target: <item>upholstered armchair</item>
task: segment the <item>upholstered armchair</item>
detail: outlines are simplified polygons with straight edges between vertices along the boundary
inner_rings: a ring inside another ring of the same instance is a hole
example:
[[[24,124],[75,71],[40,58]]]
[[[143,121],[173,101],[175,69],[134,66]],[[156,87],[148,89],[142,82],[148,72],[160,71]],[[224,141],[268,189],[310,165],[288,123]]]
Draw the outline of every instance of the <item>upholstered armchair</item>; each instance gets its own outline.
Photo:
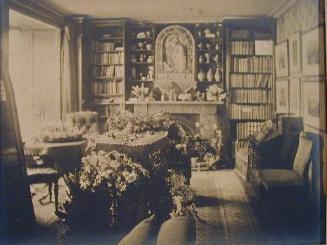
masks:
[[[298,146],[292,168],[290,169],[281,168],[267,169],[261,169],[260,166],[256,166],[257,168],[257,176],[259,183],[266,191],[266,193],[273,190],[278,193],[285,192],[293,194],[299,191],[304,191],[308,185],[308,174],[309,166],[311,162],[311,155],[313,144],[313,142],[302,133],[300,137]]]
[[[84,135],[88,135],[95,134],[99,133],[98,122],[98,114],[97,112],[89,111],[81,111],[79,112],[75,112],[66,114],[65,120],[67,124],[68,123],[72,124],[72,126],[76,127],[81,130],[81,131]]]

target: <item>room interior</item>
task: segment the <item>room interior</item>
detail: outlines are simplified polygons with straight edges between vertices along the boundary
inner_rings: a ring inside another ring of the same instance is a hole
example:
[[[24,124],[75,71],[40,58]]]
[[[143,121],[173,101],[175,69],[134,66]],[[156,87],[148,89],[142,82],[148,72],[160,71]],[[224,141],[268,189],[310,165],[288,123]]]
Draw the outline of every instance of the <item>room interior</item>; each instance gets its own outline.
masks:
[[[325,1],[320,0],[241,0],[169,1],[59,0],[1,0],[0,51],[1,108],[1,203],[0,220],[1,242],[84,244],[102,243],[123,244],[324,244],[326,240],[326,61]]]

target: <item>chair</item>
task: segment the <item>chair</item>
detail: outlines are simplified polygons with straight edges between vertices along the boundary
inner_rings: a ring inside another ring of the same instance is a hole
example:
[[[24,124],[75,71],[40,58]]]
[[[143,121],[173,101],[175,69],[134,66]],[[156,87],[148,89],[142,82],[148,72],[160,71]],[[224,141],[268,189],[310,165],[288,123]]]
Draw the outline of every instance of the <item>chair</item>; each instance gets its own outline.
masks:
[[[45,163],[44,160],[39,157],[26,156],[27,168],[27,172],[28,180],[29,184],[46,183],[48,186],[48,193],[39,200],[40,203],[43,204],[43,200],[48,196],[49,196],[50,203],[52,200],[52,186],[54,186],[55,211],[57,214],[58,210],[58,181],[60,177],[60,175],[57,170],[48,164]]]
[[[82,111],[78,112],[75,112],[66,114],[65,118],[65,122],[73,124],[71,125],[75,127],[76,127],[81,130],[81,132],[85,135],[96,134],[99,132],[98,123],[98,114],[97,112],[89,111]]]
[[[260,166],[258,166],[257,173],[259,183],[267,192],[273,190],[278,190],[285,191],[291,189],[295,191],[304,190],[308,176],[308,172],[310,160],[311,153],[313,144],[311,140],[305,137],[306,136],[302,133],[300,137],[299,142],[292,169],[260,169]]]

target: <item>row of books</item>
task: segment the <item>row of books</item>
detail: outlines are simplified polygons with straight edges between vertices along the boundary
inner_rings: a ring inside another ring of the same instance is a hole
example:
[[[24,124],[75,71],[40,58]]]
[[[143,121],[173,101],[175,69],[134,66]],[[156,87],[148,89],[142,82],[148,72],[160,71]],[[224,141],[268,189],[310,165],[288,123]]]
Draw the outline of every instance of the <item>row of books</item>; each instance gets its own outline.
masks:
[[[93,52],[103,52],[118,51],[122,51],[123,49],[123,47],[119,46],[115,46],[117,45],[113,42],[101,42],[93,41],[91,44],[91,48]]]
[[[254,133],[260,131],[261,127],[263,126],[264,122],[240,122],[236,124],[236,138],[239,139],[246,139],[249,135]]]
[[[231,32],[231,38],[238,39],[246,39],[250,38],[250,34],[251,34],[249,30],[235,30]]]
[[[91,58],[92,60],[92,64],[108,65],[117,64],[123,64],[124,62],[124,53],[120,52],[118,53],[97,53],[93,54]]]
[[[91,84],[91,92],[93,95],[106,94],[110,95],[121,94],[122,92],[122,83],[121,81],[113,80],[111,81],[93,81]]]
[[[230,74],[230,87],[233,88],[272,88],[272,75],[270,74]]]
[[[231,47],[230,45],[231,50],[231,54],[238,55],[254,55],[254,42],[252,41],[235,41],[231,42]]]
[[[111,65],[107,66],[94,66],[92,71],[93,77],[123,77],[124,71],[123,66],[120,66]]]
[[[232,103],[271,103],[273,102],[272,97],[272,92],[271,94],[269,90],[263,90],[257,89],[249,90],[235,89],[231,91],[232,101]]]
[[[272,57],[259,56],[255,56],[253,57],[239,58],[233,57],[232,60],[231,68],[232,72],[243,72],[262,73],[271,73],[273,69],[273,64]]]
[[[271,118],[272,109],[270,105],[247,105],[231,104],[230,109],[230,119],[241,120],[266,120]]]

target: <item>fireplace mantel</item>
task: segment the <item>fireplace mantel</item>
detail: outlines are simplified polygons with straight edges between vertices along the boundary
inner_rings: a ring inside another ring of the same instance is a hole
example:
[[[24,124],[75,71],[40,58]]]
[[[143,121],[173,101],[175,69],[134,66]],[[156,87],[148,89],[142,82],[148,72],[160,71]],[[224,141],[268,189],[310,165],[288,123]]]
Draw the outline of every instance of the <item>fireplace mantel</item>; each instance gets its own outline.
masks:
[[[222,128],[222,122],[221,120],[223,117],[222,113],[224,113],[224,102],[206,101],[165,101],[143,102],[131,102],[129,101],[125,104],[132,106],[134,113],[146,115],[156,113],[162,111],[169,112],[172,116],[174,118],[181,122],[191,130],[194,131],[195,127],[195,123],[198,122],[201,124],[201,135],[207,138],[212,138],[213,134],[214,126],[217,126],[218,128]]]

